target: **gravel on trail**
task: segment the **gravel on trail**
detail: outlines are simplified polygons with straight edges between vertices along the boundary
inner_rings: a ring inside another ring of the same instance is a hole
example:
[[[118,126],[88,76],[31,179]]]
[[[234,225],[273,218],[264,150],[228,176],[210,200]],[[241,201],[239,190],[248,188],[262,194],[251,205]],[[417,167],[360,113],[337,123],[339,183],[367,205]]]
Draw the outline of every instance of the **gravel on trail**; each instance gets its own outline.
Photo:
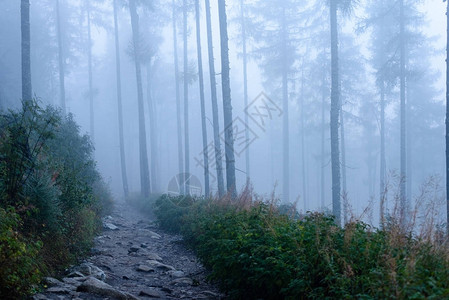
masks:
[[[207,272],[191,250],[186,248],[181,236],[167,233],[158,227],[153,216],[145,216],[125,203],[121,202],[115,204],[114,213],[103,220],[104,232],[95,239],[95,244],[91,256],[81,263],[67,271],[64,278],[60,279],[50,278],[45,279],[47,287],[42,293],[34,295],[33,299],[37,300],[56,299],[183,299],[225,299],[216,286],[206,281]]]

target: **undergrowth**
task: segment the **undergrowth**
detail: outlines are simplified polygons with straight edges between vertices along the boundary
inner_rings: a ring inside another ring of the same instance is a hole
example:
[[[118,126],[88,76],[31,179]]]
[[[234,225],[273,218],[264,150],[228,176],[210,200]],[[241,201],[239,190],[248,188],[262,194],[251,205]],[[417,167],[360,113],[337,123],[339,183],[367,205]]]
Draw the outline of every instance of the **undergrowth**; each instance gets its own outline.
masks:
[[[12,299],[23,298],[39,288],[38,284],[43,276],[52,275],[72,264],[85,255],[91,248],[94,236],[100,228],[100,216],[110,212],[112,206],[111,195],[97,170],[92,157],[93,147],[88,136],[80,134],[80,129],[71,115],[65,116],[51,107],[42,110],[36,102],[25,102],[22,110],[0,113],[0,299]]]
[[[201,260],[211,271],[210,279],[218,281],[231,298],[238,299],[444,299],[449,297],[449,252],[445,245],[429,239],[421,239],[397,227],[395,222],[386,223],[381,230],[359,221],[351,221],[342,228],[335,225],[333,216],[317,213],[298,215],[295,211],[289,212],[270,201],[255,200],[246,192],[237,199],[197,199],[182,196],[174,197],[163,195],[156,201],[154,211],[161,226],[169,231],[182,233],[188,245],[194,249]]]

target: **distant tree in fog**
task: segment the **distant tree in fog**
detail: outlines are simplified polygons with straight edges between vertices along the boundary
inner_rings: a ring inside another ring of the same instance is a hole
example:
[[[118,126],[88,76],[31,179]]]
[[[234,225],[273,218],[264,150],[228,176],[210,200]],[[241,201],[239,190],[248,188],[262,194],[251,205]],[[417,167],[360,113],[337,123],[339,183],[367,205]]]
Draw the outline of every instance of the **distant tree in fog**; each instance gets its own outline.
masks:
[[[125,198],[129,196],[129,191],[126,167],[125,152],[124,136],[123,129],[123,116],[122,93],[121,72],[120,51],[120,47],[118,29],[118,19],[117,15],[118,11],[118,5],[117,0],[113,0],[114,26],[115,44],[116,66],[116,70],[117,100],[118,112],[119,134],[120,160],[121,162],[121,172],[122,182],[124,193]]]
[[[338,16],[337,12],[350,13],[354,6],[359,0],[330,0],[329,6],[330,10],[331,55],[331,101],[330,122],[331,144],[331,156],[332,178],[332,209],[337,224],[341,226],[341,177],[339,137],[339,123],[341,106],[340,93],[340,84],[341,82],[339,70],[339,59]]]
[[[248,3],[248,15],[251,19],[253,24],[248,25],[248,33],[253,38],[257,45],[253,53],[259,61],[259,66],[263,69],[264,73],[265,81],[274,89],[273,94],[282,94],[283,126],[282,143],[283,147],[282,156],[283,183],[282,196],[283,201],[289,201],[290,196],[290,161],[289,120],[289,83],[295,70],[293,66],[298,57],[298,42],[304,29],[304,21],[301,17],[303,14],[302,9],[305,1],[295,0],[278,1],[274,0],[260,0],[250,6]],[[280,85],[280,91],[277,90]]]
[[[201,42],[200,14],[199,4],[199,0],[195,0],[195,17],[196,29],[197,49],[197,53],[199,81],[200,100],[201,116],[202,133],[204,165],[205,194],[206,198],[210,196],[209,180],[209,172],[208,151],[206,150],[208,145],[207,139],[206,118],[205,106],[204,85],[202,57]]]
[[[31,47],[30,24],[30,4],[29,0],[21,0],[21,54],[22,62],[21,60],[22,68],[22,101],[32,101],[32,94],[31,71]]]
[[[135,67],[137,84],[138,106],[139,134],[139,146],[140,168],[141,193],[143,197],[148,197],[150,193],[150,179],[148,162],[147,149],[145,122],[144,110],[142,78],[140,58],[140,42],[139,17],[137,13],[136,0],[129,0],[129,8],[131,19],[133,42],[133,47]]]
[[[236,189],[235,164],[234,142],[233,131],[232,105],[231,100],[230,75],[229,57],[228,38],[227,18],[226,11],[226,5],[225,0],[218,0],[219,19],[220,29],[221,49],[222,85],[224,120],[225,144],[226,170],[226,175],[227,191],[235,198],[237,193]]]
[[[61,14],[60,4],[60,0],[56,0],[56,9],[57,29],[58,51],[59,78],[60,98],[60,103],[62,110],[65,115],[66,110],[65,87],[65,59],[63,45],[63,38]]]
[[[206,21],[207,25],[207,36],[209,64],[210,83],[211,91],[211,97],[213,120],[214,149],[216,170],[217,174],[217,180],[218,194],[221,198],[224,194],[224,183],[222,161],[222,152],[221,147],[219,118],[217,94],[216,75],[214,61],[213,42],[211,21],[210,2],[209,0],[205,0]]]
[[[447,29],[446,52],[446,210],[447,208],[446,215],[447,233],[449,233],[449,1],[448,1],[446,13],[447,18],[446,31]]]
[[[182,134],[181,115],[180,85],[180,81],[179,62],[178,54],[177,31],[176,23],[177,21],[177,12],[176,14],[177,9],[176,0],[172,0],[172,19],[173,41],[174,58],[175,76],[175,80],[176,102],[176,114],[177,130],[178,164],[178,170],[179,174],[182,174],[184,169]]]

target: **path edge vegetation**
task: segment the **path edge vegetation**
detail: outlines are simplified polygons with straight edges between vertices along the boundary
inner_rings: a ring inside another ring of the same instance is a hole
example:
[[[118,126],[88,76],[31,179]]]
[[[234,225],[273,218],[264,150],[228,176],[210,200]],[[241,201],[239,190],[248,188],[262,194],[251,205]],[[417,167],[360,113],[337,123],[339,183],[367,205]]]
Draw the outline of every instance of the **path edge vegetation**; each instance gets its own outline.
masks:
[[[64,116],[61,111],[50,106],[44,109],[40,107],[37,101],[22,101],[22,108],[17,110],[0,111],[0,299],[22,299],[39,290],[41,281],[44,276],[54,276],[90,253],[94,237],[101,229],[101,217],[112,210],[112,199],[110,191],[97,170],[93,157],[93,146],[88,135],[80,134],[80,128],[74,120],[71,114]]]
[[[342,228],[336,225],[334,216],[309,211],[306,215],[299,214],[293,206],[276,204],[274,200],[266,201],[255,198],[245,190],[235,201],[230,197],[211,199],[163,195],[153,202],[154,213],[160,226],[167,231],[183,235],[186,244],[195,251],[202,262],[211,272],[209,278],[218,282],[231,299],[439,299],[449,297],[449,252],[442,230],[417,236],[403,229],[396,218],[390,218],[381,230],[355,219]]]

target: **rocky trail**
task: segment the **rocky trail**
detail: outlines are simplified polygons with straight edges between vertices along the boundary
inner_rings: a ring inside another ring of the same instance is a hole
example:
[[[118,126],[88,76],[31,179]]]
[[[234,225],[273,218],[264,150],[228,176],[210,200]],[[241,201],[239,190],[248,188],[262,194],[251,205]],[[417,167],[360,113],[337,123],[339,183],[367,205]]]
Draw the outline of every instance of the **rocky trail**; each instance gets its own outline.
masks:
[[[224,295],[219,292],[217,287],[206,281],[207,272],[192,252],[183,245],[181,236],[166,233],[158,228],[153,218],[144,216],[124,203],[117,203],[113,214],[104,219],[104,232],[96,238],[95,246],[92,250],[92,255],[78,266],[71,268],[61,280],[53,278],[46,278],[47,289],[41,293],[34,296],[34,300],[57,299],[149,299],[153,298],[164,299],[224,299]]]

